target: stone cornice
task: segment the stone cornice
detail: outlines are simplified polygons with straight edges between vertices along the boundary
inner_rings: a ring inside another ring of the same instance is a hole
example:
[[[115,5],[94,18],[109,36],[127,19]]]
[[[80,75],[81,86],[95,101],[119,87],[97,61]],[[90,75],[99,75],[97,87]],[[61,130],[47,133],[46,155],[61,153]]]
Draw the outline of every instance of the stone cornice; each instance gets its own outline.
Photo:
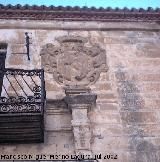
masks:
[[[160,23],[160,8],[155,9],[149,8],[145,10],[141,8],[139,9],[133,9],[135,8],[129,9],[125,8],[121,9],[117,8],[114,9],[110,8],[97,8],[99,9],[92,7],[93,8],[82,7],[84,8],[76,7],[66,7],[58,6],[60,7],[49,6],[49,7],[42,5],[44,6],[37,6],[35,5],[31,6],[27,5],[23,6],[19,5],[14,6],[10,5],[4,6],[5,5],[0,5],[0,19],[4,19],[29,20],[52,20],[73,21],[92,21],[113,22],[155,22]]]

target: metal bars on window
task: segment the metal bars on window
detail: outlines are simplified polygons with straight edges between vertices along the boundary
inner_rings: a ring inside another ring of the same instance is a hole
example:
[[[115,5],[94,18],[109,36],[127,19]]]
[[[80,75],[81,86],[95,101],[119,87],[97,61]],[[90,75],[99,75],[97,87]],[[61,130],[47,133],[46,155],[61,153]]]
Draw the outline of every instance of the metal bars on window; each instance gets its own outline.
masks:
[[[3,83],[1,88],[0,105],[0,114],[9,113],[43,113],[45,97],[44,75],[44,71],[41,69],[31,70],[17,69],[5,68],[5,69],[1,71],[1,72],[3,76]]]

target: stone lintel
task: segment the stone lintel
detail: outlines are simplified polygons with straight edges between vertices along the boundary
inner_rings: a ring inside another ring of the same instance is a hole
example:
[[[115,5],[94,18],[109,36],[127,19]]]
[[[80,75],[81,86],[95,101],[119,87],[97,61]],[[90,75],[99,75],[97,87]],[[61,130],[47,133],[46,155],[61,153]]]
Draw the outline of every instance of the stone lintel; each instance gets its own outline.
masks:
[[[54,109],[58,109],[56,108],[61,109],[67,109],[67,105],[65,101],[63,100],[65,99],[48,99],[46,103],[47,104],[47,108]]]

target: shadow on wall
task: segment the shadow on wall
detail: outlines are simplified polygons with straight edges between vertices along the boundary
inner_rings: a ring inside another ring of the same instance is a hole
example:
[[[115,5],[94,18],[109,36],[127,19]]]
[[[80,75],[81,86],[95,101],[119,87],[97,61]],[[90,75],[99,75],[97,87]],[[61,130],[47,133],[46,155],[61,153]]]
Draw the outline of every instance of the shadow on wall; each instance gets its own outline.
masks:
[[[156,146],[149,142],[144,138],[144,133],[143,129],[139,126],[139,122],[143,120],[142,115],[142,113],[140,113],[141,110],[144,106],[144,102],[142,98],[139,93],[140,92],[135,83],[131,80],[127,79],[127,74],[121,66],[118,66],[118,68],[115,74],[118,86],[118,91],[121,107],[120,113],[123,126],[125,134],[129,134],[129,148],[131,156],[133,162],[159,162],[160,160],[160,151],[160,147]],[[149,135],[145,135],[145,137],[149,137]]]

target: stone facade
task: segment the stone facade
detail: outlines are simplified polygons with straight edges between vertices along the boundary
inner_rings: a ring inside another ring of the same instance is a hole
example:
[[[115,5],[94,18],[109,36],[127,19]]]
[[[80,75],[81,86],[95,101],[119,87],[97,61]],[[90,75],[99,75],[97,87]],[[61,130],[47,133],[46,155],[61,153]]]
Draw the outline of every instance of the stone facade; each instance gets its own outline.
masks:
[[[42,155],[46,156],[59,154],[70,155],[82,153],[91,155],[92,156],[102,154],[103,159],[99,160],[101,162],[109,161],[126,162],[156,162],[160,161],[160,129],[159,125],[160,119],[160,60],[160,25],[156,23],[142,22],[137,23],[133,22],[127,22],[114,23],[79,21],[70,22],[58,21],[39,21],[25,20],[21,21],[17,20],[1,20],[0,25],[0,42],[4,42],[8,44],[6,60],[6,67],[29,69],[40,68],[45,67],[49,61],[54,61],[53,58],[48,58],[46,46],[48,44],[59,49],[59,38],[81,38],[88,40],[84,46],[89,49],[93,47],[93,53],[99,50],[97,56],[102,53],[102,57],[97,59],[99,64],[96,69],[98,69],[98,77],[93,81],[93,85],[86,81],[88,73],[80,69],[80,72],[84,72],[77,80],[77,84],[74,85],[73,91],[67,91],[66,84],[60,84],[58,78],[52,73],[55,71],[53,67],[45,70],[45,83],[47,100],[45,110],[45,130],[44,143],[36,144],[30,144],[0,145],[0,154],[19,154]],[[27,59],[27,55],[18,54],[26,51],[24,44],[25,38],[23,33],[28,32],[31,39],[30,52],[30,60]],[[81,64],[85,61],[85,53],[82,53],[82,57],[78,58]],[[66,77],[70,82],[75,84],[75,80]],[[76,89],[79,83],[81,87],[81,91]],[[80,83],[83,79],[85,80],[85,89],[84,85]],[[73,65],[77,69],[78,59],[77,64]],[[50,53],[53,57],[52,49]],[[91,58],[87,54],[87,59]],[[88,62],[83,64],[86,66]],[[53,62],[49,65],[54,65]],[[80,54],[81,50],[77,53]]]

